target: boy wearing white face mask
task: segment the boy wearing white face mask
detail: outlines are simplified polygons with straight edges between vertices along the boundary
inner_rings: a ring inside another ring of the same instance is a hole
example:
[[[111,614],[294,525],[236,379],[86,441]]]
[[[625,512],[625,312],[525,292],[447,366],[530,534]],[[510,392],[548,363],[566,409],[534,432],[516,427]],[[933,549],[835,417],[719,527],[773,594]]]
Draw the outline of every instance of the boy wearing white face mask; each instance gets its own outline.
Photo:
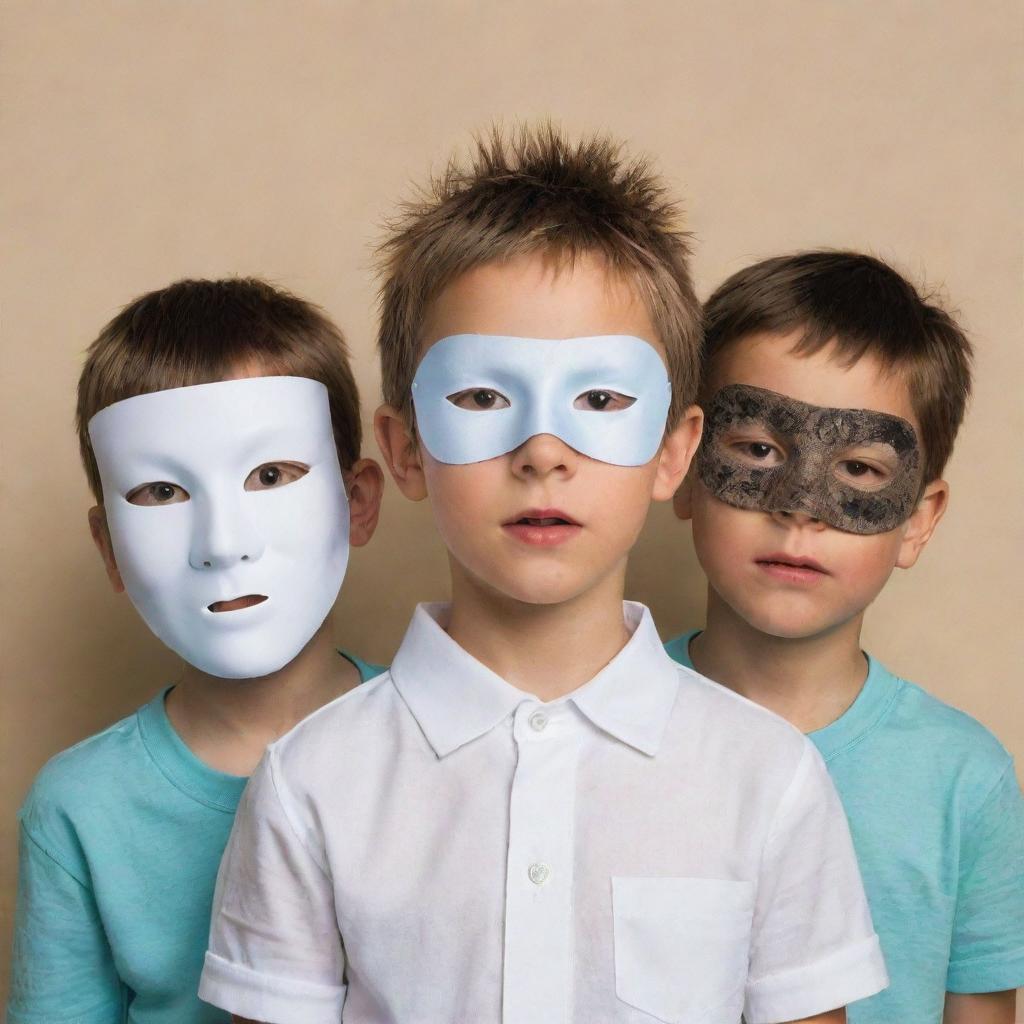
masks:
[[[135,300],[105,327],[90,349],[79,385],[78,420],[83,460],[97,502],[88,520],[113,588],[128,595],[152,631],[186,661],[180,678],[132,716],[57,756],[41,771],[22,809],[18,906],[8,1019],[12,1024],[174,1024],[227,1021],[228,1015],[196,997],[216,872],[243,787],[266,745],[321,705],[383,670],[334,649],[328,617],[346,570],[349,547],[367,543],[376,525],[383,479],[377,463],[361,458],[358,396],[340,332],[315,306],[257,280],[183,281]]]
[[[671,663],[645,608],[622,601],[627,557],[653,500],[668,500],[681,480],[700,434],[701,413],[694,405],[699,317],[675,209],[643,163],[626,163],[607,139],[572,145],[551,130],[483,143],[471,168],[452,168],[421,206],[414,207],[387,244],[380,343],[386,404],[376,414],[377,438],[400,489],[413,500],[428,498],[452,568],[452,604],[419,606],[390,672],[320,710],[268,750],[247,791],[222,865],[201,994],[244,1018],[276,1024],[634,1024],[644,1021],[714,1024],[843,1020],[842,1004],[883,988],[885,977],[841,807],[814,747],[784,721]]]

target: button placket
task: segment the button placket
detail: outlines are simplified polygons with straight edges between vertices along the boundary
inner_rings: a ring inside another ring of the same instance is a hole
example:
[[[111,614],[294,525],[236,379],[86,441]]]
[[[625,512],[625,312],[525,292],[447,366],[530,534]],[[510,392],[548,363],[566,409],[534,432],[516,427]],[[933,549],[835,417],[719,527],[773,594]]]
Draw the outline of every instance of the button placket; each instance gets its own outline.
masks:
[[[513,729],[518,757],[511,790],[506,891],[503,1002],[503,1024],[568,1024],[572,989],[572,914],[573,839],[576,766],[580,737],[572,722],[565,720],[563,708],[543,709],[535,704],[523,704],[516,712]]]

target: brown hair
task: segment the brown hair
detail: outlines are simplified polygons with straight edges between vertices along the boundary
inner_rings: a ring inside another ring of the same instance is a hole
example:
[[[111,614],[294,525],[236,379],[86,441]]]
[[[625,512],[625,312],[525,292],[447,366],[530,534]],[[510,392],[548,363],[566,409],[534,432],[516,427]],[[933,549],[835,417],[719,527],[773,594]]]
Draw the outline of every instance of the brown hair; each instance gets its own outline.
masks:
[[[921,428],[926,482],[939,478],[952,451],[970,392],[971,345],[951,315],[927,298],[923,298],[910,282],[881,260],[861,253],[840,251],[814,251],[764,260],[729,277],[705,303],[704,375],[707,380],[715,357],[728,344],[757,332],[785,333],[802,328],[803,333],[793,351],[808,355],[834,343],[838,357],[849,366],[870,353],[887,369],[905,374],[913,409]]]
[[[384,399],[412,422],[411,389],[421,343],[420,330],[428,304],[456,277],[479,265],[537,252],[571,260],[592,252],[604,258],[612,271],[623,274],[637,289],[664,344],[674,395],[668,424],[672,425],[694,397],[699,377],[699,308],[688,271],[689,235],[679,227],[680,211],[643,159],[624,160],[620,145],[605,137],[591,137],[572,144],[550,123],[531,129],[522,126],[507,136],[495,127],[487,137],[477,138],[468,167],[454,162],[413,201],[405,204],[378,252],[381,276],[379,345]]]
[[[77,423],[81,453],[89,483],[98,502],[103,500],[98,468],[88,434],[88,421],[100,410],[123,399],[166,389],[218,381],[253,364],[264,374],[301,376],[322,382],[328,391],[334,433],[341,467],[346,470],[359,458],[361,435],[358,391],[349,366],[346,346],[341,332],[318,307],[256,278],[216,280],[183,280],[136,298],[103,328],[90,347],[78,384]]]

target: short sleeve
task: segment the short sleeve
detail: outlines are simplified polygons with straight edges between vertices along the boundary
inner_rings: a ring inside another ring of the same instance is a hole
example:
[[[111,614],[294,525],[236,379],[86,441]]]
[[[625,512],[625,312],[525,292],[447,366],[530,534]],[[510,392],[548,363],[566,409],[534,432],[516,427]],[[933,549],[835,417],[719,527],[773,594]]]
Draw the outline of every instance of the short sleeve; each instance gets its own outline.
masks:
[[[779,806],[763,853],[753,928],[751,959],[744,1016],[748,1024],[767,1024],[809,1017],[878,993],[889,982],[867,904],[845,815],[821,757],[809,741],[805,742],[803,757]]]
[[[1024,800],[1011,761],[981,805],[964,823],[961,841],[961,862],[957,902],[946,990],[959,993],[978,993],[1000,991],[1024,985]]]
[[[270,747],[245,789],[221,865],[215,891],[210,938],[199,993],[202,999],[242,1017],[273,1024],[338,1024],[345,998],[343,950],[334,907],[333,887],[315,836],[301,826],[280,779],[280,771]]]
[[[42,837],[34,836],[23,822],[20,830],[18,892],[7,1021],[11,1024],[122,1024],[127,991],[119,979],[88,879],[79,879],[58,861]]]

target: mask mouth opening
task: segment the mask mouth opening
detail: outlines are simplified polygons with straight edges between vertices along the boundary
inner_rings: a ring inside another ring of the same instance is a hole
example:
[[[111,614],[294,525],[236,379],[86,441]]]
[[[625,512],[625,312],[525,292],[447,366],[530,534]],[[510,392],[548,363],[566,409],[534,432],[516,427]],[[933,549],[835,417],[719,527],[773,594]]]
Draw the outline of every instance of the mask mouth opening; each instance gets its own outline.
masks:
[[[268,600],[267,595],[252,594],[224,601],[217,601],[207,606],[208,611],[215,613],[230,612],[252,607],[262,603]]]

